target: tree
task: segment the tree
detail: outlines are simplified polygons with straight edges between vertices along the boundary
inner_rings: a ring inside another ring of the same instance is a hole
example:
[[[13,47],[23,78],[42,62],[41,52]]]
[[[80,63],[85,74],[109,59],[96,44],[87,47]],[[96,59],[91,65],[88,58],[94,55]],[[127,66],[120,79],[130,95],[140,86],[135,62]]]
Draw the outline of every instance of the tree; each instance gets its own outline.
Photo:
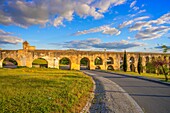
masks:
[[[162,48],[163,49],[163,53],[166,53],[168,51],[168,47],[166,45],[162,45],[161,49]]]
[[[165,60],[159,59],[158,60],[154,60],[152,63],[156,69],[158,69],[162,68],[163,73],[165,77],[165,81],[168,81],[168,76],[167,76],[169,72],[169,68],[168,70],[167,65],[169,65],[170,63]]]
[[[139,75],[142,71],[142,58],[140,57],[140,53],[139,55],[137,68]]]
[[[123,64],[123,71],[126,72],[127,70],[127,58],[126,51],[124,51]]]

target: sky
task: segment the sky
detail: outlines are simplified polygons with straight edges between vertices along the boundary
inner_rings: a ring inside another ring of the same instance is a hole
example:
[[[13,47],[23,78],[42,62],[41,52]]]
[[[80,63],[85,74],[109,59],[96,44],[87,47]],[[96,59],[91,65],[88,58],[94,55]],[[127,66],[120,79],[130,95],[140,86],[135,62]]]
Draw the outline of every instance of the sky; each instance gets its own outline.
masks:
[[[162,52],[161,46],[165,45],[170,48],[170,0],[0,0],[0,48],[5,49],[22,49],[22,42],[27,41],[38,49],[57,49],[55,50],[64,49],[69,49],[99,51],[123,51],[125,50],[131,52]]]

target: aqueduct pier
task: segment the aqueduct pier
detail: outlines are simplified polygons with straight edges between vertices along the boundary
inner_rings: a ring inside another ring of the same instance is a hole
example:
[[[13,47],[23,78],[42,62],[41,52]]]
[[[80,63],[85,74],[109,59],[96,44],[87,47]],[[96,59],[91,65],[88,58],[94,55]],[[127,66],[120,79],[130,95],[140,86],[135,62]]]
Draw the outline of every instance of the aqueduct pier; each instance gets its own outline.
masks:
[[[17,50],[0,50],[0,67],[3,67],[3,62],[5,58],[11,58],[15,60],[18,64],[18,66],[21,66],[32,67],[32,62],[36,59],[41,58],[45,59],[48,63],[48,68],[58,68],[59,70],[59,62],[62,58],[66,58],[70,60],[70,69],[79,70],[80,70],[80,63],[81,59],[86,58],[88,62],[88,66],[90,70],[98,68],[105,70],[109,68],[110,67],[114,68],[116,70],[120,70],[121,65],[123,62],[123,60],[124,52],[120,52],[100,51],[89,51],[69,50],[36,50],[34,46],[30,46],[28,42],[24,42],[23,45],[23,49]],[[142,65],[145,66],[146,66],[147,62],[148,62],[156,58],[161,58],[170,62],[170,54],[158,53],[153,53],[135,52],[127,52],[127,57],[128,71],[132,70],[130,68],[131,65],[134,65],[135,68],[137,68],[139,53],[142,58]],[[95,60],[99,58],[101,62],[99,64],[95,64]],[[145,71],[145,70],[146,69],[142,70]]]

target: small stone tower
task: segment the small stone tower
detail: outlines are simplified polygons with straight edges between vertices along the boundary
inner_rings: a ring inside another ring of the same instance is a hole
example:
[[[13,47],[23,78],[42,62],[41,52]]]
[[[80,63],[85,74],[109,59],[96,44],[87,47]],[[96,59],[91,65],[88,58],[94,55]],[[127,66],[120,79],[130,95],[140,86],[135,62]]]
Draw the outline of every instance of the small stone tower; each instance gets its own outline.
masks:
[[[30,45],[29,44],[27,41],[24,41],[23,44],[23,48],[24,50],[28,50]]]
[[[26,41],[24,41],[23,44],[23,50],[28,50],[32,51],[36,49],[36,47],[34,46],[30,46],[28,42]]]

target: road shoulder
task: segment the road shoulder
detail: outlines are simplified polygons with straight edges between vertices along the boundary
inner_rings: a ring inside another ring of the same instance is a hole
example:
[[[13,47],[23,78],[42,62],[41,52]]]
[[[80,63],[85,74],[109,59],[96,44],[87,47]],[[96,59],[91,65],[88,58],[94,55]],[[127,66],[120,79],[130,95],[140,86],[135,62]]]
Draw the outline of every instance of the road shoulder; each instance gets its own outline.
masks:
[[[87,74],[93,77],[93,78],[95,82],[96,87],[95,92],[95,96],[92,102],[91,106],[89,110],[89,112],[93,113],[97,112],[114,113],[143,113],[142,109],[140,107],[127,92],[123,90],[120,86],[108,79],[91,73],[85,72]]]

